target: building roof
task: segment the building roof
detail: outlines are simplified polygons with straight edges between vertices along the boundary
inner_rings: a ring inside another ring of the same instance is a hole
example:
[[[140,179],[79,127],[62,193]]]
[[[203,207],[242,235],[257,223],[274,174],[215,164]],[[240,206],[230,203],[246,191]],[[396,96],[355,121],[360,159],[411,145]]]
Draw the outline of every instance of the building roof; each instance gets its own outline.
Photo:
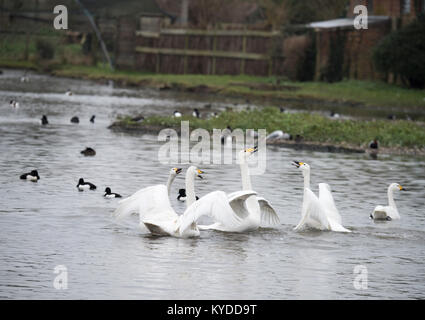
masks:
[[[310,23],[306,25],[308,27],[318,29],[342,28],[353,27],[354,25],[354,18],[343,18],[339,19],[335,19]],[[368,24],[378,23],[384,21],[391,19],[387,16],[368,16]]]

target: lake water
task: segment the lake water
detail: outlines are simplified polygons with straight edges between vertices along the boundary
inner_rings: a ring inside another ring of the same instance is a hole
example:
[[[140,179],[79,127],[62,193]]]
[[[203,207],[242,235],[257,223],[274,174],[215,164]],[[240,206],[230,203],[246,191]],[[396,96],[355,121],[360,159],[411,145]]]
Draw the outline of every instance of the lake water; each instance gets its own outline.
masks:
[[[155,114],[172,113],[176,108],[184,111],[211,103],[211,97],[189,96],[168,92],[115,88],[110,85],[31,74],[29,84],[18,81],[23,71],[5,70],[0,80],[0,298],[7,299],[250,299],[386,299],[393,298],[410,299],[425,298],[425,163],[424,158],[385,156],[373,161],[366,155],[321,153],[273,147],[267,148],[267,170],[265,174],[253,177],[253,188],[272,203],[280,216],[281,224],[275,229],[266,229],[240,234],[205,231],[196,239],[156,237],[139,228],[137,216],[118,223],[110,216],[118,204],[117,199],[103,199],[104,187],[127,196],[141,188],[166,181],[170,166],[158,164],[157,157],[159,146],[156,136],[116,133],[106,128],[118,114]],[[317,193],[317,183],[326,182],[330,184],[345,227],[353,230],[351,234],[312,231],[300,233],[292,231],[300,218],[303,179],[300,172],[289,164],[293,159],[308,162],[312,168],[312,189]],[[199,166],[207,172],[204,180],[196,182],[197,194],[202,195],[214,190],[235,191],[240,189],[240,171],[237,165]],[[401,220],[374,224],[368,217],[376,204],[387,204],[386,189],[390,182],[398,182],[409,190],[395,195]],[[59,265],[67,266],[68,290],[54,289],[54,268]],[[367,268],[367,290],[356,290],[354,268],[360,265]],[[177,190],[185,185],[183,174],[174,182],[172,204],[180,214],[186,206],[176,201]],[[89,192],[78,192],[76,186],[80,176],[96,184],[99,189]],[[18,175],[37,168],[42,179],[35,183],[20,180]],[[94,157],[83,157],[79,152],[88,146],[93,147],[98,154]],[[233,102],[217,97],[213,107],[218,110]],[[12,110],[8,104],[14,97],[20,102],[20,109]],[[50,124],[42,127],[38,121],[44,113],[48,116]],[[71,124],[69,120],[74,115],[80,116],[80,124]],[[76,95],[64,96],[66,89],[71,89]],[[92,114],[96,115],[95,125],[88,121]]]

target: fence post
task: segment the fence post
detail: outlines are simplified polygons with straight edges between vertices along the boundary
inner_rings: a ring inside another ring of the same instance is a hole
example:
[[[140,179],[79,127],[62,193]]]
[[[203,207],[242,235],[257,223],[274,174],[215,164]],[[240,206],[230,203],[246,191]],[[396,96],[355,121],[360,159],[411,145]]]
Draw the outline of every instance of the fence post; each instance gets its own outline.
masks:
[[[159,51],[156,55],[156,73],[159,73],[160,71],[160,55]]]
[[[189,42],[188,36],[189,35],[185,34],[185,47],[184,64],[184,74],[187,74],[188,54],[187,56],[186,50],[188,50],[188,40]]]
[[[268,64],[268,76],[270,77],[272,76],[273,60],[272,55],[269,59]]]
[[[316,40],[316,55],[315,72],[314,81],[319,81],[321,76],[321,46],[321,32],[318,30],[314,30],[314,36],[316,37],[315,42]]]
[[[246,42],[247,40],[246,35],[243,35],[242,42],[242,52],[245,53],[246,53]],[[241,69],[240,73],[243,75],[245,73],[244,69],[245,71],[245,58],[242,58],[241,63]]]
[[[216,59],[215,54],[217,42],[217,38],[216,35],[213,35],[213,50],[212,67],[212,74],[215,74],[216,72]]]

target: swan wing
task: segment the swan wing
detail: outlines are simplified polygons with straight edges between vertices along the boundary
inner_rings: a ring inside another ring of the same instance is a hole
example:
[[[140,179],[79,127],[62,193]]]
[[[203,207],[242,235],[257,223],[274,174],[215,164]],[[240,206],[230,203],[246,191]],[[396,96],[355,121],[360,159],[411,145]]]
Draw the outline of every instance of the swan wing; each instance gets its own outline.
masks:
[[[304,196],[302,212],[302,217],[300,221],[294,230],[299,230],[302,228],[312,220],[316,224],[326,229],[330,228],[329,227],[329,223],[327,218],[326,211],[322,204],[317,197],[311,190],[306,188],[304,192]]]
[[[276,212],[269,202],[265,199],[261,197],[257,197],[258,202],[260,207],[261,215],[261,226],[275,226],[279,224],[280,220]]]
[[[222,225],[230,228],[239,226],[242,220],[233,209],[227,196],[223,191],[216,191],[208,194],[201,198],[190,206],[181,217],[180,224],[180,234],[182,234],[194,223],[202,216],[206,215]],[[237,197],[238,201],[244,201],[257,193],[255,191],[241,191]]]
[[[166,216],[172,217],[174,218],[176,214],[172,208],[169,200],[167,188],[165,185],[156,185],[139,190],[131,196],[120,201],[119,206],[114,212],[114,216],[119,219],[123,218],[138,212],[141,220],[144,218],[151,217],[159,213]]]
[[[342,224],[342,220],[340,215],[337,209],[332,195],[330,186],[328,184],[324,183],[320,183],[319,186],[319,200],[327,212],[327,216],[334,221],[340,224]]]
[[[240,191],[234,192],[228,195],[227,194],[228,201],[231,207],[236,214],[242,219],[246,218],[250,213],[248,209],[245,201],[252,195],[256,195],[256,192],[251,190],[244,190]]]
[[[139,216],[141,222],[150,221],[151,223],[156,222],[158,223],[165,222],[175,221],[178,217],[171,205],[168,195],[168,191],[166,185],[159,185],[154,188],[151,188],[148,192],[143,194],[143,196],[139,195],[139,199],[143,199],[139,204]]]

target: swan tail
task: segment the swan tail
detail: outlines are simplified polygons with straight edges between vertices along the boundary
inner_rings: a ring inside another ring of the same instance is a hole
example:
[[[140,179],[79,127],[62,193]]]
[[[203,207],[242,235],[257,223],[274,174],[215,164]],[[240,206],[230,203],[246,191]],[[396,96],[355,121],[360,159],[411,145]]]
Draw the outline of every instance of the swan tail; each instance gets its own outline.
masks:
[[[329,219],[329,226],[331,231],[340,232],[345,232],[350,233],[351,231],[347,229],[337,222],[331,219]]]
[[[118,208],[114,211],[113,216],[118,219],[123,219],[128,217],[132,214],[137,213],[139,208],[139,202],[134,199],[130,197],[120,201],[119,204]]]
[[[220,223],[213,223],[215,224],[207,225],[198,225],[198,229],[202,231],[203,230],[221,230],[219,229],[220,227]]]

